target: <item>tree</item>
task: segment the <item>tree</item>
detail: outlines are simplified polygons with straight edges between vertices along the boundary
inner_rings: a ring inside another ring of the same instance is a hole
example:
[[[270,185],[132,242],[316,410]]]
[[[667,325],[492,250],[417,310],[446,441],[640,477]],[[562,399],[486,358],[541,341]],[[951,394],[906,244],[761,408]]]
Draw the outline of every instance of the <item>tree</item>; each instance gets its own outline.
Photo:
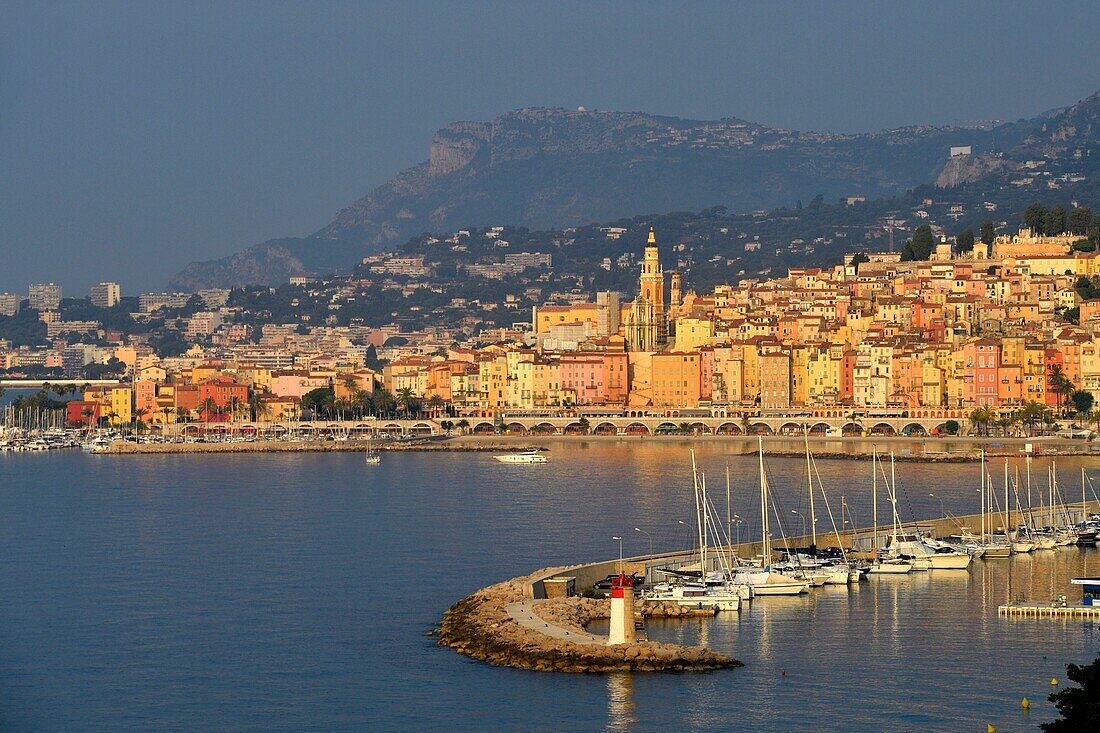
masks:
[[[210,422],[211,416],[215,416],[215,421],[219,410],[216,400],[212,397],[207,397],[202,401],[201,406],[204,422]]]
[[[1047,408],[1043,405],[1035,401],[1028,401],[1024,405],[1017,413],[1022,424],[1026,426],[1029,438],[1034,435],[1034,429],[1035,425],[1043,421],[1048,412]]]
[[[396,404],[393,394],[384,388],[379,388],[374,394],[373,402],[376,414],[386,415],[392,413]]]
[[[1059,711],[1060,719],[1039,726],[1047,733],[1074,733],[1079,731],[1100,730],[1100,657],[1090,664],[1082,666],[1070,663],[1066,668],[1066,677],[1078,686],[1065,688],[1049,695],[1049,699]]]
[[[955,420],[951,419],[944,423],[944,432],[950,435],[957,435],[960,429],[959,423]]]
[[[396,395],[397,404],[401,410],[407,414],[411,411],[416,398],[410,387],[405,386],[398,389]]]
[[[587,434],[590,430],[590,421],[585,417],[581,417],[578,422],[578,426],[583,434]]]
[[[1076,390],[1076,386],[1073,383],[1065,374],[1060,364],[1052,364],[1049,368],[1047,382],[1048,388],[1058,396],[1058,404],[1059,408],[1064,410],[1067,402]]]
[[[987,407],[980,407],[975,409],[970,413],[969,420],[974,427],[977,434],[980,435],[988,436],[990,423],[995,419],[995,415],[991,409]]]
[[[1094,403],[1094,397],[1092,393],[1084,390],[1076,390],[1071,395],[1071,400],[1074,406],[1076,413],[1083,416],[1089,415]]]
[[[869,262],[870,258],[866,253],[862,252],[858,252],[852,257],[851,264],[855,268],[857,273],[860,265],[864,263]]]
[[[470,424],[468,420],[463,418],[456,423],[456,427],[460,430],[464,432],[470,428]]]
[[[309,410],[315,415],[327,414],[334,405],[335,400],[334,395],[334,390],[330,387],[321,387],[308,391],[301,399],[300,406],[302,410]]]
[[[1035,202],[1028,206],[1024,215],[1024,226],[1037,234],[1041,234],[1044,230],[1044,225],[1046,218],[1046,209],[1042,204]]]
[[[980,223],[980,240],[987,245],[992,245],[995,238],[995,229],[992,220],[986,219]]]
[[[1092,222],[1092,215],[1090,207],[1074,207],[1070,212],[1068,216],[1068,231],[1072,234],[1085,237]]]
[[[922,225],[916,229],[912,239],[908,241],[903,249],[901,260],[905,261],[921,261],[928,260],[930,257],[935,245],[935,240],[929,225]]]
[[[1054,206],[1047,210],[1044,220],[1044,224],[1043,231],[1049,236],[1054,236],[1062,234],[1066,231],[1066,217],[1065,210],[1059,206]]]
[[[973,229],[968,228],[956,236],[956,244],[955,248],[957,253],[964,254],[969,253],[973,251],[975,244],[975,237]]]

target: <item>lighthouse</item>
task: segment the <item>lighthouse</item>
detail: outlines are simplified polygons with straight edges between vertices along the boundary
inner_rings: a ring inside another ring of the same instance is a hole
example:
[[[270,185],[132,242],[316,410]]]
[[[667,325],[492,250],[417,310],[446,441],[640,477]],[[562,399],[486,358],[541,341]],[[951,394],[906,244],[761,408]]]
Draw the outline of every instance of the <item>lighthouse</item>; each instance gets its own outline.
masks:
[[[628,643],[634,641],[635,631],[634,608],[634,578],[620,572],[619,576],[612,581],[609,638],[608,645],[615,645]]]

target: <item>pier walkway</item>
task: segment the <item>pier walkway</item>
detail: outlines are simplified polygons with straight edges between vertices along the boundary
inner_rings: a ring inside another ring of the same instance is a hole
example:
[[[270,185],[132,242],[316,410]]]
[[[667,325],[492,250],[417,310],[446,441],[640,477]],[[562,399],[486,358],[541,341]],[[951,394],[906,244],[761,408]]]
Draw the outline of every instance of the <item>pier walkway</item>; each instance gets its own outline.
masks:
[[[552,624],[539,617],[534,611],[535,602],[530,600],[510,602],[506,608],[509,617],[525,628],[555,639],[581,644],[592,644],[607,645],[608,638],[575,631],[571,631]]]

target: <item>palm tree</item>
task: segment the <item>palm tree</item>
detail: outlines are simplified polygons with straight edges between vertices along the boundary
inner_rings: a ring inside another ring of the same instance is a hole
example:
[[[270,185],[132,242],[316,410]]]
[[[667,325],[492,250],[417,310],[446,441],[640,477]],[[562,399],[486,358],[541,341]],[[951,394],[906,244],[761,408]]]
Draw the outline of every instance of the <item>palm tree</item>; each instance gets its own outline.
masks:
[[[411,389],[408,386],[399,388],[396,394],[396,403],[407,416],[411,405],[415,397]]]
[[[227,407],[227,411],[231,421],[235,420],[248,410],[247,404],[238,397],[233,395],[228,402]]]
[[[986,407],[980,407],[975,409],[970,413],[969,420],[978,435],[983,435],[988,436],[988,427],[990,423],[994,418],[993,411]]]
[[[1027,429],[1028,437],[1033,436],[1035,425],[1042,421],[1047,412],[1047,408],[1039,403],[1034,401],[1029,401],[1016,413],[1018,418]]]
[[[1058,395],[1058,409],[1064,414],[1065,406],[1068,400],[1076,390],[1076,386],[1064,373],[1062,366],[1058,364],[1053,364],[1049,367],[1047,383],[1049,388]]]
[[[687,435],[692,433],[692,427],[690,423],[686,422],[681,422],[678,426],[679,433]]]
[[[216,400],[211,396],[203,400],[200,407],[204,422],[209,423],[212,415],[216,415],[219,410]]]
[[[433,417],[437,415],[440,410],[445,406],[445,402],[439,394],[434,394],[427,400],[427,406],[431,412]]]
[[[145,425],[144,417],[150,413],[149,408],[142,407],[134,411],[131,421],[136,431],[140,433],[144,431]]]
[[[466,432],[470,428],[470,424],[468,420],[463,418],[456,423],[456,427],[458,427],[461,431]]]

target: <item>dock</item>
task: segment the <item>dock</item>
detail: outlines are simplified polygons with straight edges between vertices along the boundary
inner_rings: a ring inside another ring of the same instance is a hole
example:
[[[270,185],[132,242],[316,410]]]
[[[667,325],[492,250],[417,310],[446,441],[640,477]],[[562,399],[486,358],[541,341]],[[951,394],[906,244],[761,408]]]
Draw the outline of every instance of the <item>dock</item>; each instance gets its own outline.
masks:
[[[1049,603],[1027,603],[1004,605],[998,606],[998,615],[1016,618],[1063,618],[1100,619],[1100,606],[1068,605],[1055,605]]]

